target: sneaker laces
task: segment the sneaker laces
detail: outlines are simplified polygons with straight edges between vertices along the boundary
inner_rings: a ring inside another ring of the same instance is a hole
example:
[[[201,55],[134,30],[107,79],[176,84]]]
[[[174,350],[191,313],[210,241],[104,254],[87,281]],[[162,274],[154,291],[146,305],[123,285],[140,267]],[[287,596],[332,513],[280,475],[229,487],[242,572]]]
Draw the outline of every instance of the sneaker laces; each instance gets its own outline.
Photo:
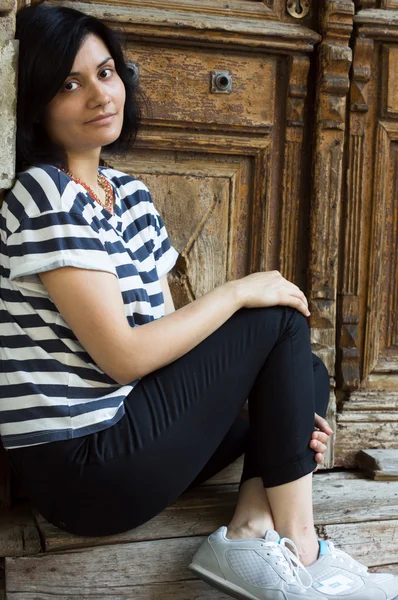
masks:
[[[293,541],[288,538],[281,538],[279,545],[280,549],[283,556],[288,565],[290,573],[291,573],[295,582],[304,589],[309,589],[313,583],[313,578],[301,562],[300,563],[298,550]],[[293,551],[288,548],[287,543],[293,550]]]
[[[368,568],[357,561],[344,551],[337,548],[335,546],[329,539],[326,543],[327,543],[331,552],[333,558],[340,561],[342,563],[347,561],[351,568],[355,568],[358,572],[365,573],[368,571]]]

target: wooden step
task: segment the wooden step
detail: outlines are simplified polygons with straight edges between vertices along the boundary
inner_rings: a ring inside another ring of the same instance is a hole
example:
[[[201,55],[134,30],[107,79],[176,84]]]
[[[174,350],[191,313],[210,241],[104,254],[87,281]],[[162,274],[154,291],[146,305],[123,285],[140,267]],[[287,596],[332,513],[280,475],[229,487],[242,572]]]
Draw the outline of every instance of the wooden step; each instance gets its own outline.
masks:
[[[145,525],[119,535],[99,538],[74,536],[50,524],[41,515],[36,514],[37,523],[46,551],[52,551],[103,545],[179,537],[186,535],[208,535],[222,524],[226,524],[232,515],[237,496],[237,484],[202,486],[186,493],[173,505]],[[313,495],[315,524],[324,525],[390,520],[398,519],[398,482],[376,482],[359,473],[319,473],[314,476],[314,491]]]
[[[207,534],[226,522],[233,509],[237,491],[236,484],[202,486],[183,495],[178,502],[147,524],[123,535],[97,539],[71,536],[49,524],[38,516],[38,522],[47,552],[35,556],[6,558],[7,600],[112,600],[128,598],[138,600],[226,600],[226,596],[197,581],[187,567],[190,559]],[[314,512],[319,535],[334,542],[353,556],[377,570],[398,571],[398,482],[368,480],[360,473],[317,473],[314,478]]]
[[[371,448],[398,449],[398,391],[373,391],[359,390],[352,393],[348,401],[343,402],[337,415],[337,429],[335,438],[334,453],[335,457],[334,465],[349,468],[355,468],[357,455],[362,449]]]
[[[363,450],[357,455],[356,462],[358,467],[367,475],[377,480],[398,480],[398,449],[369,449],[367,450]]]

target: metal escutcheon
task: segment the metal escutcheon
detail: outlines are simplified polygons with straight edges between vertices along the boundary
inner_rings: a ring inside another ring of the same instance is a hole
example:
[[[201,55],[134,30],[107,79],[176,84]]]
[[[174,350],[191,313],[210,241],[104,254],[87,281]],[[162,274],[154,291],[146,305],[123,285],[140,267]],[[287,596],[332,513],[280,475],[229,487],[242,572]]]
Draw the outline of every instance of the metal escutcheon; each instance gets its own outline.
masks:
[[[287,0],[287,10],[290,15],[294,17],[299,19],[303,18],[307,16],[310,10],[310,0]]]
[[[211,71],[211,93],[219,93],[228,94],[232,93],[232,71]]]

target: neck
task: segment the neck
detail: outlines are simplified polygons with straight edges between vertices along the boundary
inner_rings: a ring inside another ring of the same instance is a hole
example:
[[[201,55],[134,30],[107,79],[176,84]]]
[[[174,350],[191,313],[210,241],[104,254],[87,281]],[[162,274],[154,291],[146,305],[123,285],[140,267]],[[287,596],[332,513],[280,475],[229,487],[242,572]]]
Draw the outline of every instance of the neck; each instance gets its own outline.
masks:
[[[81,156],[68,154],[67,159],[68,165],[68,169],[72,174],[72,175],[85,183],[92,189],[97,192],[99,188],[97,181],[97,176],[99,163],[100,151],[99,151],[94,154],[89,156]]]

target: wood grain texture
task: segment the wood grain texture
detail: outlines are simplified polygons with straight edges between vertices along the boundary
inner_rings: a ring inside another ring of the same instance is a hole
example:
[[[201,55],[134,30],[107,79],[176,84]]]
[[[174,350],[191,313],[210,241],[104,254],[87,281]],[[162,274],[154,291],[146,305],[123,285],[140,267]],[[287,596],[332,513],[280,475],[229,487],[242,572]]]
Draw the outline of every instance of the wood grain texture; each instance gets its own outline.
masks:
[[[166,225],[170,239],[180,254],[176,268],[170,278],[170,283],[177,308],[184,305],[226,281],[244,276],[247,272],[249,259],[249,232],[250,228],[253,161],[244,156],[231,157],[223,155],[176,152],[157,152],[141,150],[133,156],[109,157],[109,164],[142,180],[149,187],[155,203]]]
[[[302,202],[303,167],[303,153],[302,149],[304,129],[304,115],[305,101],[307,94],[307,81],[310,64],[309,57],[290,57],[289,64],[289,80],[286,115],[285,149],[284,153],[282,199],[280,270],[283,276],[290,281],[299,281],[299,275],[297,271],[298,261],[300,255],[299,248],[299,238],[300,210]]]
[[[270,49],[283,53],[295,51],[304,52],[311,52],[314,46],[320,39],[319,34],[307,27],[293,23],[284,23],[279,21],[231,16],[227,18],[202,13],[198,14],[176,10],[171,11],[160,8],[147,9],[138,7],[132,12],[128,6],[117,6],[106,4],[52,0],[45,3],[50,5],[55,2],[60,5],[72,7],[102,19],[111,26],[121,26],[128,37],[132,39],[165,39],[177,41],[186,41],[200,45],[221,45],[225,47],[242,47]]]
[[[84,587],[78,588],[76,592],[62,589],[52,589],[45,592],[41,592],[39,597],[36,592],[17,591],[7,592],[7,600],[161,600],[230,600],[230,596],[225,595],[199,580],[186,580],[181,582],[171,582],[166,584],[148,584],[144,586],[134,586],[124,587],[120,589],[107,589],[105,596],[103,591],[98,594]]]
[[[35,523],[30,505],[25,502],[14,505],[12,508],[2,508],[0,511],[0,557],[9,556],[21,556],[35,554],[41,552],[41,544],[38,530]]]
[[[392,215],[397,209],[397,199],[392,198],[392,181],[391,146],[398,141],[398,124],[379,121],[377,128],[375,174],[373,197],[373,208],[370,243],[369,279],[368,290],[368,306],[366,318],[366,335],[365,339],[363,377],[367,378],[373,370],[378,370],[380,363],[389,362],[388,358],[384,358],[383,354],[388,327],[386,319],[391,318],[395,321],[395,316],[389,317],[389,301],[385,295],[386,287],[391,285],[391,277],[389,269],[398,248],[396,240],[390,230],[393,219]],[[391,252],[391,243],[393,243],[394,252]],[[395,349],[394,356],[398,355]],[[393,282],[394,287],[397,282]]]
[[[171,590],[182,598],[192,584],[192,577],[186,567],[190,558],[204,538],[196,535],[132,543],[125,540],[121,543],[82,550],[64,551],[26,558],[10,558],[6,559],[8,596],[15,599],[30,598],[35,592],[39,598],[51,598],[61,581],[63,594],[69,598],[83,597],[86,589],[95,598],[133,597],[143,599],[155,597],[156,586],[163,585],[165,594],[169,594]],[[374,482],[354,473],[317,474],[314,479],[314,499],[315,519],[319,532],[322,536],[335,542],[369,565],[391,564],[398,559],[398,549],[395,537],[398,521],[398,482]],[[166,534],[164,530],[158,528],[158,536]],[[193,588],[194,593],[202,593],[200,588]],[[196,506],[196,513],[201,513],[201,506]]]
[[[140,8],[158,9],[186,13],[207,14],[215,17],[222,16],[246,17],[260,19],[277,19],[282,7],[284,9],[284,0],[277,0],[270,2],[268,7],[262,0],[229,0],[227,5],[224,0],[203,0],[199,3],[195,0],[170,0],[166,3],[162,0],[96,0],[96,4],[106,4],[109,6],[125,6],[133,10]]]
[[[267,131],[274,120],[275,87],[272,83],[276,76],[276,60],[270,56],[249,56],[234,52],[225,52],[202,50],[194,47],[190,48],[171,47],[167,45],[140,44],[134,43],[129,46],[126,55],[127,59],[139,64],[140,70],[140,85],[150,99],[154,117],[152,122],[165,124],[194,127],[200,124],[206,128],[214,126],[226,131],[248,128],[252,130]],[[211,93],[211,71],[232,71],[232,92],[228,94]]]
[[[377,480],[390,480],[394,481],[398,480],[398,448],[396,449],[370,449],[360,451],[356,459],[357,466],[369,476]]]
[[[326,364],[330,374],[334,375],[335,355],[335,334],[337,281],[338,261],[338,232],[340,223],[341,191],[346,102],[349,89],[349,70],[351,66],[352,56],[349,41],[353,25],[354,6],[351,1],[344,2],[327,2],[322,6],[321,19],[321,30],[323,39],[319,47],[319,56],[317,77],[316,104],[315,141],[313,172],[313,189],[311,207],[311,231],[309,269],[309,293],[311,317],[311,332],[313,348]]]
[[[47,522],[37,513],[37,523],[46,551],[53,551],[154,540],[161,538],[172,538],[190,535],[207,535],[222,525],[227,523],[232,513],[237,497],[237,485],[224,485],[220,486],[203,486],[186,493],[173,505],[143,526],[116,536],[108,536],[104,538],[88,538],[71,535]],[[361,474],[339,473],[317,473],[314,478],[314,491],[313,495],[315,524],[322,525],[367,521],[390,520],[398,519],[398,483],[376,482],[366,478]],[[347,504],[347,495],[351,500]]]
[[[374,99],[369,94],[369,84],[374,53],[374,41],[359,37],[354,44],[353,65],[350,86],[348,165],[346,180],[346,192],[347,196],[342,223],[342,235],[344,247],[341,259],[343,276],[340,286],[340,302],[338,308],[339,345],[340,357],[339,363],[340,377],[339,385],[345,390],[353,390],[359,386],[361,375],[361,316],[361,296],[367,292],[364,288],[363,257],[366,242],[367,192],[366,182],[370,165],[365,139],[368,129],[368,121],[369,102]]]
[[[349,467],[355,466],[358,452],[367,448],[384,448],[389,449],[398,448],[398,392],[375,391],[371,392],[362,391],[353,393],[349,401],[344,402],[341,407],[341,411],[337,416],[337,430],[335,448],[335,465]]]
[[[384,96],[384,114],[388,119],[389,116],[393,118],[398,116],[398,96],[397,92],[398,86],[398,47],[391,45],[384,45],[383,49],[384,57],[384,71],[387,84]]]
[[[320,537],[334,542],[340,548],[362,563],[371,566],[383,565],[398,562],[398,520],[389,520],[387,521],[372,522],[371,528],[368,523],[365,523],[328,525],[317,528]]]

